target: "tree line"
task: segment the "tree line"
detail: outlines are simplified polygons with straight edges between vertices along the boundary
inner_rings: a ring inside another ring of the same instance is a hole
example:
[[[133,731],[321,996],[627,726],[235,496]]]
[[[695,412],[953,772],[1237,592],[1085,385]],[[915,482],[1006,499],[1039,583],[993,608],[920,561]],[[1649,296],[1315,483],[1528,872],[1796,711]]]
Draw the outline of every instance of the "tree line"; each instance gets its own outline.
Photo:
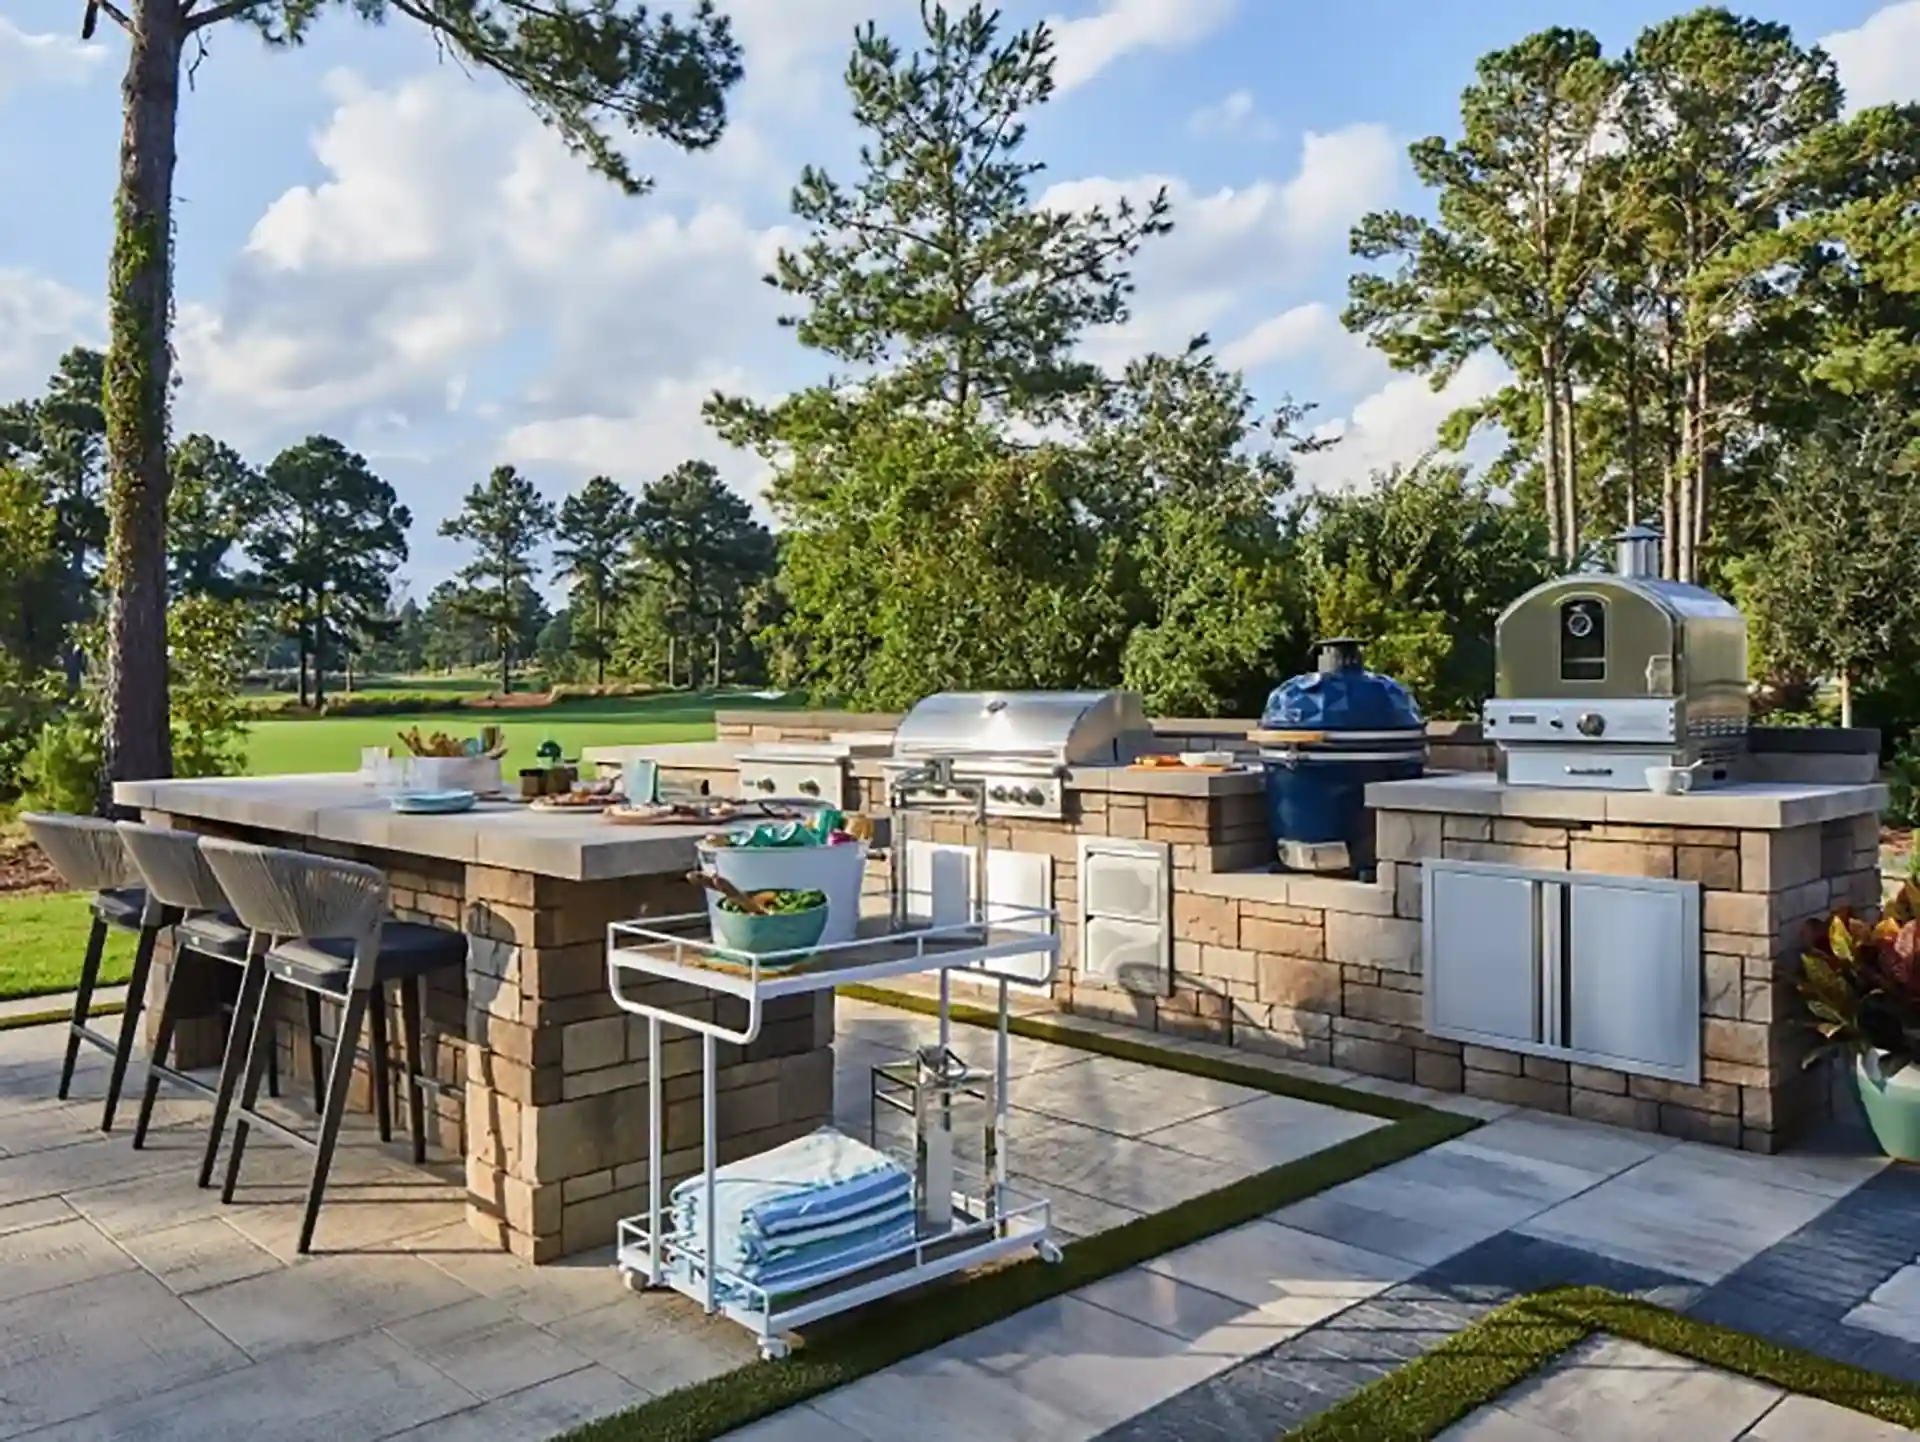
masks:
[[[1334,493],[1303,493],[1296,460],[1321,444],[1307,402],[1257,398],[1203,337],[1111,372],[1087,360],[1088,336],[1130,318],[1136,259],[1178,223],[1167,199],[1071,210],[1041,206],[1028,122],[1054,95],[1053,38],[1045,24],[1013,30],[989,7],[924,2],[908,44],[862,25],[844,75],[862,145],[852,174],[803,169],[790,199],[804,242],[780,253],[768,281],[791,303],[785,323],[834,373],[773,404],[715,395],[706,411],[719,436],[766,459],[779,540],[729,526],[731,499],[712,477],[659,509],[684,551],[616,576],[603,536],[624,530],[619,498],[576,496],[565,653],[600,668],[650,664],[676,677],[720,670],[730,645],[752,646],[781,681],[859,705],[899,706],[940,687],[1133,685],[1161,712],[1247,712],[1316,632],[1355,631],[1440,714],[1471,709],[1489,684],[1492,619],[1509,599],[1633,518],[1662,521],[1665,574],[1729,590],[1748,609],[1769,694],[1810,704],[1821,678],[1838,677],[1845,716],[1859,691],[1876,717],[1920,714],[1912,513],[1920,394],[1920,106],[1848,110],[1831,59],[1783,26],[1709,7],[1651,26],[1616,56],[1585,31],[1553,27],[1482,58],[1462,95],[1458,127],[1409,148],[1425,205],[1366,216],[1354,227],[1347,327],[1438,388],[1476,357],[1497,358],[1508,382],[1447,420],[1449,452],[1483,432],[1499,454],[1484,474],[1435,456]],[[166,710],[150,654],[175,569],[159,539],[177,469],[166,436],[169,189],[179,48],[214,23],[252,23],[270,44],[300,44],[323,5],[145,0],[129,44],[128,117],[108,300],[115,346],[105,372],[107,769],[116,776],[165,767],[139,722]],[[620,1],[554,10],[474,0],[404,16],[510,85],[596,169],[633,195],[646,190],[612,133],[623,128],[699,151],[718,138],[741,59],[725,19],[703,0],[686,25]],[[502,657],[528,645],[530,563],[483,513],[462,516],[477,559],[439,606]],[[713,562],[752,550],[760,559],[724,577]],[[477,489],[517,506],[513,477]],[[514,531],[544,522],[531,502]]]
[[[600,475],[554,506],[528,478],[506,465],[472,488],[439,533],[466,544],[470,559],[420,606],[405,597],[397,575],[409,558],[413,514],[365,458],[332,436],[311,435],[258,466],[212,435],[190,434],[173,446],[166,548],[173,750],[188,775],[238,765],[239,693],[247,676],[290,671],[299,705],[325,706],[331,677],[356,670],[497,665],[502,691],[535,659],[550,678],[605,677],[612,662],[622,675],[691,683],[754,672],[747,631],[773,563],[772,537],[708,464],[688,461],[634,493]],[[34,767],[70,776],[98,763],[106,517],[102,353],[77,347],[60,358],[42,394],[0,406],[0,663],[0,788],[13,791]],[[548,578],[567,588],[568,602],[555,615],[539,590]],[[44,739],[45,755],[29,766],[30,752]]]

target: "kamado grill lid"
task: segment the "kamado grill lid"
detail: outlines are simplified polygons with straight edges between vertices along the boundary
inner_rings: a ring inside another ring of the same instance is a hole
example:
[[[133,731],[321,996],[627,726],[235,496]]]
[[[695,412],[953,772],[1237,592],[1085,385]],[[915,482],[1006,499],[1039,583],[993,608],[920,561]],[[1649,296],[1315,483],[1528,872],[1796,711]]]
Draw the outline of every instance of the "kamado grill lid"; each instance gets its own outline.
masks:
[[[1255,740],[1274,744],[1307,743],[1323,740],[1331,733],[1364,733],[1370,736],[1416,736],[1424,740],[1424,718],[1410,693],[1398,681],[1365,668],[1360,641],[1342,637],[1315,642],[1315,670],[1289,679],[1270,693]]]

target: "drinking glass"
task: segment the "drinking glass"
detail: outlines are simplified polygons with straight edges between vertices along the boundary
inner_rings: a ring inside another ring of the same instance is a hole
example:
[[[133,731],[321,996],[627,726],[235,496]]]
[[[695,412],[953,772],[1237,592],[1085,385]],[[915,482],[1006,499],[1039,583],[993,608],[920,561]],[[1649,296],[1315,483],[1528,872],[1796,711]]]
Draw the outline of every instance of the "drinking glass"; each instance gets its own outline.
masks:
[[[378,746],[361,748],[360,773],[364,785],[370,789],[376,789],[381,785],[385,766],[390,758],[390,753],[387,747]]]

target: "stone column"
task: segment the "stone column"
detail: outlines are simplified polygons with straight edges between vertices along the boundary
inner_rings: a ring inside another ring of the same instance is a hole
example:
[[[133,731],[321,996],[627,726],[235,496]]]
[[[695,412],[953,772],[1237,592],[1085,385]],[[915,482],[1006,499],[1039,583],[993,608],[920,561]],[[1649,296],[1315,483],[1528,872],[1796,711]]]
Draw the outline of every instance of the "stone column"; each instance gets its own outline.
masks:
[[[698,909],[698,894],[680,878],[643,878],[581,883],[471,866],[466,871],[466,928],[474,937],[467,1022],[466,1107],[469,1219],[483,1235],[531,1261],[542,1262],[612,1242],[618,1219],[645,1211],[647,1203],[647,1025],[616,1007],[609,990],[603,937],[610,921]],[[721,1046],[717,1081],[722,1161],[753,1154],[809,1132],[832,1116],[832,995],[823,991],[767,1007],[760,1036],[750,1047]],[[701,1043],[697,1036],[668,1027],[662,1057],[666,1171],[670,1183],[697,1171],[701,1158]],[[738,1028],[746,1007],[669,983],[652,983],[637,993]]]

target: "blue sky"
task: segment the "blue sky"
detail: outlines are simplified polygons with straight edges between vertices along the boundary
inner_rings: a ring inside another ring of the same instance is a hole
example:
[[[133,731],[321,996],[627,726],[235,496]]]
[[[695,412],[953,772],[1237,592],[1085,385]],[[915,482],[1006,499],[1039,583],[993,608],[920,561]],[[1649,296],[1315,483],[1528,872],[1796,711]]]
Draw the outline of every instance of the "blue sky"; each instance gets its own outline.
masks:
[[[774,395],[818,370],[773,324],[779,303],[758,281],[782,236],[788,186],[807,160],[845,174],[854,143],[836,80],[854,24],[870,16],[904,39],[913,28],[912,0],[725,0],[746,43],[748,71],[727,141],[704,157],[643,151],[661,186],[639,202],[621,199],[546,140],[502,88],[444,65],[404,20],[376,30],[335,15],[302,52],[267,53],[246,29],[221,28],[183,105],[178,179],[181,424],[216,431],[262,462],[287,441],[324,429],[363,450],[416,511],[412,581],[422,591],[459,560],[432,531],[489,465],[511,459],[556,497],[597,469],[637,486],[689,455],[707,455],[750,497],[761,480],[756,462],[728,452],[699,425],[698,401],[716,385]],[[1175,194],[1177,233],[1142,260],[1135,324],[1091,346],[1112,361],[1205,328],[1265,398],[1309,398],[1347,440],[1311,462],[1309,484],[1343,484],[1424,449],[1448,406],[1499,379],[1492,365],[1468,369],[1455,396],[1433,397],[1339,331],[1347,225],[1369,207],[1421,204],[1402,160],[1407,139],[1451,128],[1476,56],[1548,23],[1589,27],[1613,50],[1673,8],[1657,4],[1244,0],[1054,0],[1005,5],[1011,24],[1051,17],[1059,28],[1064,93],[1034,123],[1033,147],[1064,194],[1104,200],[1166,182]],[[0,395],[29,392],[65,344],[103,339],[99,301],[118,137],[117,88],[124,51],[110,23],[85,50],[74,40],[81,0],[0,0]],[[1920,0],[1801,0],[1758,9],[1810,41],[1830,36],[1848,86],[1863,100],[1920,99]]]

